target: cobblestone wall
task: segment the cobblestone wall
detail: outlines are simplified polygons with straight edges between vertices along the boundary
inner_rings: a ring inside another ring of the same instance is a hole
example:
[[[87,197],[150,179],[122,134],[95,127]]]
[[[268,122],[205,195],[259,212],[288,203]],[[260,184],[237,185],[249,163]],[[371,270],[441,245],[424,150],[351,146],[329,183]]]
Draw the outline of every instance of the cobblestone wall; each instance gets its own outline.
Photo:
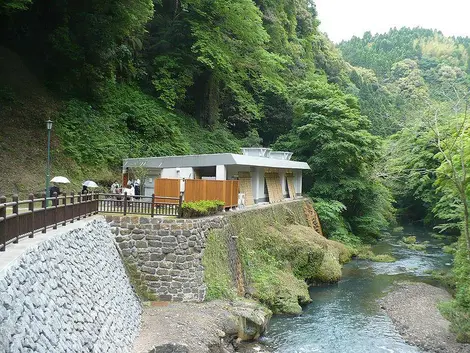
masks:
[[[136,265],[141,275],[141,280],[147,284],[148,291],[155,294],[162,301],[203,301],[206,293],[206,287],[203,281],[204,277],[202,262],[203,252],[209,229],[224,228],[227,222],[225,216],[218,216],[201,219],[180,219],[137,217],[107,216],[107,221],[110,225],[123,256],[130,264]]]
[[[140,325],[141,306],[130,285],[107,223],[103,220],[94,220],[84,226],[58,235],[30,249],[0,274],[0,352],[16,353],[37,352],[51,353],[92,352],[129,352]]]

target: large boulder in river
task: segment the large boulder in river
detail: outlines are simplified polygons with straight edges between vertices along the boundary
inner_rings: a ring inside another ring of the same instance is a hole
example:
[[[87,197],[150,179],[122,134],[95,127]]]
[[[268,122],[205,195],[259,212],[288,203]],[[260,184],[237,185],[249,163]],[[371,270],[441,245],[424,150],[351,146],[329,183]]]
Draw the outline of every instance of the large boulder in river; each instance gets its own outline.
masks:
[[[251,340],[259,338],[263,334],[272,315],[271,311],[265,307],[253,301],[243,300],[233,301],[230,307],[227,308],[231,314],[233,314],[237,321],[237,337],[241,340]]]

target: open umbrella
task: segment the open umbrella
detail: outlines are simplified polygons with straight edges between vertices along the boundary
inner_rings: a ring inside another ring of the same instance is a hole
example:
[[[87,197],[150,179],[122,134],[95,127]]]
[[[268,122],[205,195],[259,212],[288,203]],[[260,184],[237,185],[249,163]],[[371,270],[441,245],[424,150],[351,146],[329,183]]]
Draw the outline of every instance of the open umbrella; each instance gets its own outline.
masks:
[[[53,178],[52,178],[50,182],[55,183],[70,183],[70,181],[65,177],[61,176],[57,176]]]
[[[98,186],[94,181],[88,180],[84,182],[83,181],[82,186],[85,186],[91,188],[97,188]]]

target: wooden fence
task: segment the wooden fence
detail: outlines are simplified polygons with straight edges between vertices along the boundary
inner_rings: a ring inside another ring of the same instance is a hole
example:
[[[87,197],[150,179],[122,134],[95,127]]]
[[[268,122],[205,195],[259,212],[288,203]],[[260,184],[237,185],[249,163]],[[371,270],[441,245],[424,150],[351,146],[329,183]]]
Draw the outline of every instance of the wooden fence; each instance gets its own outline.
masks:
[[[117,213],[125,215],[131,214],[148,215],[152,217],[161,215],[170,216],[180,216],[180,212],[182,200],[182,194],[177,197],[164,197],[152,195],[153,196],[133,196],[110,194],[99,194],[98,204],[98,211],[101,213]]]
[[[224,202],[226,208],[238,206],[239,180],[212,180],[190,179],[186,179],[185,184],[184,201],[189,202],[204,200],[219,200]]]
[[[18,243],[19,239],[27,236],[33,238],[35,233],[40,231],[44,234],[49,227],[56,229],[59,224],[64,225],[68,222],[72,223],[76,220],[98,213],[98,194],[76,195],[73,193],[69,196],[65,194],[60,196],[35,198],[31,193],[29,199],[20,201],[17,196],[13,196],[12,201],[8,203],[4,196],[0,196],[0,251],[5,251],[7,243]]]
[[[65,193],[60,196],[35,198],[31,193],[28,200],[19,200],[17,196],[13,196],[12,201],[8,202],[4,196],[0,196],[0,251],[5,251],[8,243],[18,243],[19,239],[26,237],[33,238],[36,232],[46,233],[48,228],[56,229],[58,225],[64,225],[98,213],[116,213],[125,215],[134,214],[148,215],[152,217],[160,215],[171,216],[180,216],[182,197],[159,197],[157,202],[155,195],[149,196],[132,196],[112,194],[74,194],[66,195]]]
[[[180,179],[166,179],[171,181],[160,185],[159,194],[150,196],[133,196],[114,194],[75,194],[46,197],[35,198],[31,193],[29,199],[20,201],[15,195],[9,203],[4,196],[0,196],[0,251],[5,251],[7,243],[18,243],[19,239],[26,237],[33,238],[35,233],[40,232],[45,233],[48,228],[56,229],[58,225],[65,225],[97,213],[136,214],[154,216],[180,216],[183,194],[179,192]],[[220,200],[224,202],[226,207],[236,207],[238,203],[239,180],[198,180],[186,179],[185,184],[184,201],[215,200]]]
[[[156,202],[171,202],[171,198],[178,200],[180,193],[180,186],[181,180],[177,179],[157,178],[154,183],[154,193],[157,197]],[[173,203],[179,203],[177,201]]]

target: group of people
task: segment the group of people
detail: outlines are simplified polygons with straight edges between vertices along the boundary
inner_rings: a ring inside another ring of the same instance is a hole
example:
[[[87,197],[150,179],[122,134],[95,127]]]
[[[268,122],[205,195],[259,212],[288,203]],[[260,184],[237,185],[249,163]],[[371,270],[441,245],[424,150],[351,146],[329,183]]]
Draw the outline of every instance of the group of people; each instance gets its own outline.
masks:
[[[129,180],[126,187],[123,188],[116,180],[112,185],[110,190],[112,194],[122,194],[126,193],[130,196],[140,196],[140,179],[134,180]],[[57,184],[53,184],[49,189],[49,197],[54,197],[55,195],[59,196],[61,193],[59,186]],[[88,194],[89,192],[88,187],[83,184],[81,194]]]
[[[111,186],[111,190],[110,190],[112,194],[118,194],[122,195],[126,192],[128,196],[139,196],[140,194],[140,181],[141,180],[138,179],[134,180],[129,180],[126,187],[121,186],[116,180]]]

